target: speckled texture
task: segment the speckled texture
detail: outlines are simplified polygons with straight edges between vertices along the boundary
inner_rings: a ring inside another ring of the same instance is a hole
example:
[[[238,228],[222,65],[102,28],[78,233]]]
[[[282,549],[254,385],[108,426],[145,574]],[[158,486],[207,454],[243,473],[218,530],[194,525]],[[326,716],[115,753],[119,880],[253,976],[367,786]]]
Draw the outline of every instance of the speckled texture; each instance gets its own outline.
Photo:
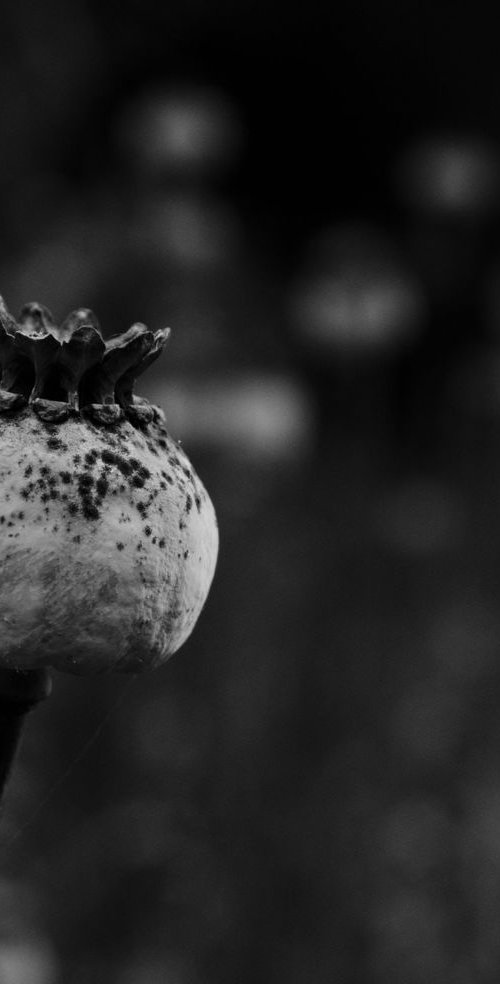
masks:
[[[161,411],[155,410],[154,421],[140,430],[124,419],[114,427],[98,426],[82,415],[52,426],[41,421],[29,407],[0,417],[0,666],[28,668],[49,665],[72,673],[103,672],[112,670],[136,672],[161,665],[180,647],[192,631],[204,603],[215,571],[219,536],[211,500],[181,447],[168,436]]]

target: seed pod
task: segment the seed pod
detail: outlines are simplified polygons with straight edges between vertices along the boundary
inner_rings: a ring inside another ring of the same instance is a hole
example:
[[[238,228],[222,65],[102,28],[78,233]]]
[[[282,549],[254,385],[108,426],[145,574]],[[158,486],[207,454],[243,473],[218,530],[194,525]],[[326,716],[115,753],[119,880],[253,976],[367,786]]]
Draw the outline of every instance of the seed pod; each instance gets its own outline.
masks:
[[[162,410],[133,395],[134,381],[161,352],[169,331],[151,332],[142,324],[105,342],[95,316],[85,308],[72,313],[60,328],[40,304],[25,307],[17,324],[1,301],[0,310],[0,667],[25,670],[49,665],[75,674],[115,670],[136,672],[163,664],[189,636],[207,597],[216,564],[219,536],[212,502],[182,448],[168,435]]]

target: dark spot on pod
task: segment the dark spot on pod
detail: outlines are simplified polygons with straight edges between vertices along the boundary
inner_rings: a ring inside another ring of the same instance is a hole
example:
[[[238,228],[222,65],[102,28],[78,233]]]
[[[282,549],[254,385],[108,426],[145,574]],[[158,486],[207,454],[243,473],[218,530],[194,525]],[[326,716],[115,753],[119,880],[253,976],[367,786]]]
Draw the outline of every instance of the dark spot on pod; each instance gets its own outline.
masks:
[[[119,551],[121,551],[124,549],[124,545],[122,542],[118,542],[117,541],[116,546]]]
[[[82,503],[82,511],[85,518],[91,520],[96,520],[100,518],[100,514],[98,509],[94,502],[90,499],[84,499]]]
[[[67,446],[57,437],[52,436],[47,439],[47,449],[55,451],[62,451],[67,450]]]
[[[81,490],[88,491],[92,487],[94,483],[94,479],[89,473],[84,473],[79,476],[78,481],[80,491]]]
[[[132,469],[129,463],[123,457],[118,457],[117,460],[116,465],[119,470],[124,477],[128,477],[131,475]]]
[[[107,479],[104,475],[101,475],[99,479],[96,482],[96,491],[101,499],[105,497],[109,489],[109,483]]]

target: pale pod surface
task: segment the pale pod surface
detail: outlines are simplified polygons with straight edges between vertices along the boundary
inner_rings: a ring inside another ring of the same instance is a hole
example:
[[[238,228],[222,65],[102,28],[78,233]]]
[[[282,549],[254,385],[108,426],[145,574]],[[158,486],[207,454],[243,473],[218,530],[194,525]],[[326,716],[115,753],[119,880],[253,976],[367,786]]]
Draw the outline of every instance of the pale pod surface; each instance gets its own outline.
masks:
[[[123,420],[115,429],[99,426],[80,416],[52,426],[42,422],[29,408],[0,418],[0,666],[25,669],[46,665],[74,673],[117,671],[135,672],[159,666],[171,656],[190,635],[206,599],[214,573],[218,548],[217,524],[212,502],[185,454],[166,431],[160,410],[144,431]]]

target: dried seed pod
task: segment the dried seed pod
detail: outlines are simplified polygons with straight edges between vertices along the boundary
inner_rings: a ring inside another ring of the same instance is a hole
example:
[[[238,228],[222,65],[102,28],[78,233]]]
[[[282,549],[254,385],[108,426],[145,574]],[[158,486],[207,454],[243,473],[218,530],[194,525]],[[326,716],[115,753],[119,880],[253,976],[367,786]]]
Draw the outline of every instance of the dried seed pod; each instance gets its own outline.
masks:
[[[0,302],[0,667],[28,669],[49,665],[74,673],[116,670],[135,672],[163,664],[189,636],[204,604],[214,574],[218,545],[216,518],[211,500],[183,450],[168,434],[162,410],[133,395],[133,382],[161,352],[169,331],[152,333],[141,324],[105,342],[94,314],[84,308],[74,312],[59,328],[41,305],[27,305],[18,324]]]

